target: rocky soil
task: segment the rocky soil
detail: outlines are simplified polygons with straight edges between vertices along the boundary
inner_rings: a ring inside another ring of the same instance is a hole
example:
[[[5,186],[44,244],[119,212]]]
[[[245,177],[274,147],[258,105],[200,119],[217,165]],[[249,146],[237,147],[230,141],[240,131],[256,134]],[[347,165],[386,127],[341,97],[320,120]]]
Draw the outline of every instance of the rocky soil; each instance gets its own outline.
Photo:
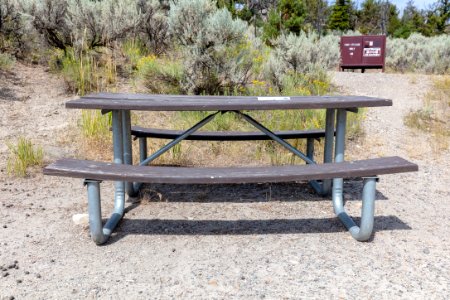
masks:
[[[6,174],[7,143],[22,134],[44,147],[47,162],[62,157],[76,155],[78,139],[73,133],[80,112],[64,109],[64,103],[73,96],[67,95],[62,80],[40,68],[17,64],[12,72],[0,74],[0,299],[171,299],[175,298],[200,299],[296,299],[301,298],[360,299],[448,299],[450,295],[450,184],[450,152],[438,152],[426,134],[404,127],[403,117],[410,109],[420,107],[423,96],[431,86],[430,76],[371,73],[333,73],[333,81],[343,93],[391,98],[395,106],[369,109],[364,123],[365,137],[348,145],[348,158],[359,158],[398,155],[419,164],[419,172],[381,176],[377,191],[375,233],[370,242],[362,243],[353,240],[333,214],[330,200],[318,197],[304,184],[268,184],[213,186],[148,186],[145,198],[128,202],[128,212],[108,244],[98,247],[90,239],[86,224],[73,224],[72,215],[86,213],[87,207],[85,189],[80,179],[45,177],[36,169],[30,177],[22,179],[12,178]],[[359,216],[361,182],[350,181],[345,187],[348,212]],[[102,193],[105,218],[111,208],[113,184],[104,182]]]

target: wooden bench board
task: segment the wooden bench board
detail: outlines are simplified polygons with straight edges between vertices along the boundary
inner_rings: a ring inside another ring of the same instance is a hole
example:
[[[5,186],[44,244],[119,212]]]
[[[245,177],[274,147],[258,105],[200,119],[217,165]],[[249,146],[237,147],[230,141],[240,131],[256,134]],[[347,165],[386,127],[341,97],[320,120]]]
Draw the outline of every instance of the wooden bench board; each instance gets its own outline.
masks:
[[[334,108],[351,109],[363,107],[392,106],[392,101],[387,99],[362,96],[292,96],[287,100],[258,100],[258,97],[252,96],[203,96],[181,95],[159,95],[137,94],[113,93],[98,93],[87,95],[75,100],[68,101],[65,108],[92,109],[117,110],[167,111],[203,111],[250,110],[319,109]]]
[[[238,141],[261,140],[271,140],[271,138],[262,132],[224,131],[196,131],[184,140],[222,141]],[[131,135],[138,137],[147,137],[165,139],[175,139],[185,132],[181,130],[171,130],[151,128],[146,128],[138,126],[131,126]],[[314,129],[310,130],[302,130],[280,131],[273,132],[279,137],[283,139],[316,138],[314,139],[325,137],[325,130],[319,129]]]
[[[44,174],[49,175],[82,178],[96,180],[108,180],[149,183],[192,184],[211,184],[244,183],[282,182],[297,181],[371,176],[395,173],[417,171],[419,166],[399,157],[385,157],[351,162],[333,163],[310,165],[255,167],[237,167],[203,168],[144,166],[125,165],[110,163],[71,159],[62,159],[44,168]]]

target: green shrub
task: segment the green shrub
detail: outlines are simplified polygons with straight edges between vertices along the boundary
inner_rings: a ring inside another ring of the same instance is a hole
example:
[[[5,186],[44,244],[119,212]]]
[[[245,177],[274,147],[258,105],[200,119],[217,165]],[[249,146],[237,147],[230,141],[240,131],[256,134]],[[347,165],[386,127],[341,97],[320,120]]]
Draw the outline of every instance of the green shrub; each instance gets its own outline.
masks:
[[[161,94],[178,94],[182,93],[181,87],[181,83],[183,76],[183,69],[181,64],[176,60],[168,58],[158,58],[152,55],[150,55],[140,59],[137,64],[137,71],[138,77],[142,79],[145,87],[152,93]]]
[[[89,50],[83,51],[84,50],[78,51],[72,48],[68,48],[65,52],[60,50],[56,50],[50,63],[51,69],[55,71],[61,72],[67,84],[70,91],[82,95],[91,92],[95,92],[106,91],[110,85],[114,84],[117,80],[116,67],[116,63],[113,55],[107,48],[101,49],[105,52],[94,52]]]
[[[273,78],[275,83],[280,84],[275,78],[281,78],[289,71],[296,73],[301,73],[305,74],[317,69],[326,70],[336,67],[339,61],[339,57],[338,39],[332,36],[321,38],[315,33],[310,34],[302,33],[296,35],[292,34],[282,35],[275,41],[275,47],[268,62],[267,71],[270,78]]]
[[[233,90],[244,85],[249,81],[250,71],[252,67],[251,45],[246,38],[247,25],[242,20],[233,20],[229,10],[217,8],[214,2],[207,0],[180,0],[172,5],[169,14],[169,28],[173,36],[182,47],[184,70],[183,89],[193,94],[218,94]]]
[[[415,33],[406,39],[388,39],[387,44],[386,66],[394,71],[405,72],[418,72],[436,74],[448,74],[450,71],[450,35],[443,35],[432,37],[425,37],[419,34]]]
[[[17,57],[24,58],[29,52],[34,41],[27,20],[22,12],[21,8],[18,1],[10,0],[2,0],[0,3],[0,51],[7,52]]]
[[[40,147],[34,147],[30,140],[29,140],[24,137],[19,137],[17,144],[7,144],[10,151],[10,153],[7,164],[7,174],[13,175],[21,177],[25,177],[27,174],[27,168],[31,166],[38,166],[42,165],[43,159],[43,149]]]
[[[141,59],[149,54],[149,50],[147,49],[145,44],[139,39],[129,39],[122,43],[121,48],[122,55],[125,57],[125,61],[122,67],[126,72],[126,76],[136,72],[138,64]]]
[[[138,9],[134,0],[124,0],[120,1],[114,0],[93,1],[89,0],[47,0],[41,1],[33,0],[29,0],[25,6],[28,13],[33,16],[33,24],[37,31],[43,35],[50,46],[64,50],[70,47],[80,48],[86,46],[90,48],[101,47],[106,46],[133,33],[141,21],[142,15]]]
[[[155,0],[138,0],[138,10],[142,13],[141,20],[138,26],[138,30],[142,39],[146,44],[152,53],[159,55],[168,51],[170,43],[169,26],[167,17],[159,1]]]
[[[7,70],[11,69],[15,62],[15,59],[10,55],[9,54],[0,52],[0,70]]]

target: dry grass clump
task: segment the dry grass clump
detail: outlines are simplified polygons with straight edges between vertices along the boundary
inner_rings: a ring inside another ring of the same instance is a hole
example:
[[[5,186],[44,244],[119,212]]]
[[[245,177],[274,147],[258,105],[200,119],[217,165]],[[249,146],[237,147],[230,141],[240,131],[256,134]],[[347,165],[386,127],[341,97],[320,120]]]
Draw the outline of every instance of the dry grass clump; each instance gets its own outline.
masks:
[[[15,59],[10,55],[9,54],[0,52],[0,70],[10,70],[13,66],[15,62]]]
[[[35,166],[41,166],[43,163],[43,151],[42,147],[38,146],[33,146],[31,141],[24,137],[19,137],[19,138],[16,144],[8,143],[7,145],[10,151],[10,154],[7,163],[7,173],[14,176],[23,177],[27,176],[27,171],[28,167]]]
[[[431,140],[434,149],[438,151],[448,149],[449,145],[450,129],[450,76],[444,76],[436,79],[433,85],[433,89],[426,94],[423,103],[423,107],[415,111],[411,111],[405,116],[404,121],[405,125],[431,134]]]
[[[112,117],[111,113],[103,115],[97,110],[84,110],[82,112],[80,120],[78,125],[83,139],[84,147],[87,150],[85,152],[89,158],[111,159],[111,149],[112,141],[111,137],[112,135],[110,130],[112,122]]]

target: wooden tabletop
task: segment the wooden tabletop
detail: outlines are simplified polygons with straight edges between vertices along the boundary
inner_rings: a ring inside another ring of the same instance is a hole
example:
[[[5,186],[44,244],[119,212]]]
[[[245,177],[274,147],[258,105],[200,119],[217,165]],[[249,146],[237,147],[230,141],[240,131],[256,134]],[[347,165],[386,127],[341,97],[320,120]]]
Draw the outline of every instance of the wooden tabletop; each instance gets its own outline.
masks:
[[[367,107],[392,106],[392,101],[388,99],[360,96],[312,96],[272,97],[240,96],[204,96],[182,95],[162,95],[140,94],[110,93],[95,93],[80,98],[66,102],[66,108],[89,109],[120,110],[165,111],[205,111],[228,110],[259,110],[312,109],[339,108],[347,109]]]

